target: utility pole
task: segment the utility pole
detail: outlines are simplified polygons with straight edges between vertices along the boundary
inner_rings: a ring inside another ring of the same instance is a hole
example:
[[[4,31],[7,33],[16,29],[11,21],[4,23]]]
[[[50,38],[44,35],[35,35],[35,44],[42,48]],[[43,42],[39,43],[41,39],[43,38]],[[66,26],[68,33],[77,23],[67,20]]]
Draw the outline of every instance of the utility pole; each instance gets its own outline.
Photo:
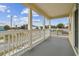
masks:
[[[12,29],[12,17],[14,16],[11,16],[10,23]]]

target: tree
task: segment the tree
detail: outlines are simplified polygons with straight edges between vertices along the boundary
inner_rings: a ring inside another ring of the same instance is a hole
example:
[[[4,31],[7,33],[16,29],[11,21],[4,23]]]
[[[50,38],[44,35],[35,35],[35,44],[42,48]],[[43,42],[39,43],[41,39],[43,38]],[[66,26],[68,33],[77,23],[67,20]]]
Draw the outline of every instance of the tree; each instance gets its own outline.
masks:
[[[43,26],[40,26],[41,29],[43,29]]]
[[[63,23],[59,23],[57,26],[57,28],[64,28],[64,24]]]
[[[10,30],[10,26],[6,25],[4,27],[5,30]]]
[[[51,28],[58,28],[54,25],[51,25]]]
[[[37,26],[35,29],[39,29]]]
[[[45,29],[48,29],[49,27],[49,25],[45,25]]]
[[[27,29],[28,27],[27,23],[26,25],[22,25],[21,28],[22,29]]]

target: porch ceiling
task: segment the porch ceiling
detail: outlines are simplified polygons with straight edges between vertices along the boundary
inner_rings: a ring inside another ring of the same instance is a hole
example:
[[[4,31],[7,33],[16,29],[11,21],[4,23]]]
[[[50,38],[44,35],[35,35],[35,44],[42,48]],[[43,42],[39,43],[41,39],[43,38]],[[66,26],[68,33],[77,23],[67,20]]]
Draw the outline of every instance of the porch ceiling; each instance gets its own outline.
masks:
[[[74,4],[72,3],[25,3],[22,5],[24,5],[30,8],[40,14],[41,14],[46,17],[50,19],[54,18],[58,18],[68,16],[72,9]]]

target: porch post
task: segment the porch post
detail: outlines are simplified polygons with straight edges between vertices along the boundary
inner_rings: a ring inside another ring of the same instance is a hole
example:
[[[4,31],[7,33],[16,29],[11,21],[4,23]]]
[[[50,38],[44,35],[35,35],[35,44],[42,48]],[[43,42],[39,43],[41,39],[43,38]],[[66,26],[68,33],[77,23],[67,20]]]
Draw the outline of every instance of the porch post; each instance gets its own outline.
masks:
[[[77,4],[78,12],[78,56],[79,54],[79,4]]]
[[[43,15],[43,25],[44,37],[44,41],[45,39],[45,17]]]
[[[71,20],[69,18],[68,29],[69,30],[71,30]]]
[[[32,30],[32,11],[33,10],[29,9],[28,21],[28,30]]]
[[[49,35],[51,38],[51,20],[49,20]]]
[[[29,12],[28,17],[28,28],[30,36],[29,34],[30,37],[29,38],[29,43],[30,47],[29,45],[30,49],[32,46],[32,11],[29,7],[29,11],[27,12]]]

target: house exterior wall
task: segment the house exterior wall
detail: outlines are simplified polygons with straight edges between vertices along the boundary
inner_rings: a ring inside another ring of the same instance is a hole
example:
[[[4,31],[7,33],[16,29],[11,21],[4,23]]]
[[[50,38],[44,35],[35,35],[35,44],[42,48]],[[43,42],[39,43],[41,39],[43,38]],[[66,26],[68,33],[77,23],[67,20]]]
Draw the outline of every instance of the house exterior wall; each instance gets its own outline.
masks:
[[[75,20],[75,16],[74,18],[75,15],[76,5],[75,3],[71,13],[70,14],[68,18],[69,18],[69,40],[72,47],[76,55],[77,55],[77,50],[76,52],[74,45],[75,47],[75,22],[74,24]]]
[[[79,19],[79,3],[78,5],[78,21]],[[79,54],[79,39],[78,41],[78,56]],[[79,27],[78,26],[78,28],[79,28]],[[79,32],[78,31],[78,33],[79,33]],[[78,36],[79,38],[79,35]]]

